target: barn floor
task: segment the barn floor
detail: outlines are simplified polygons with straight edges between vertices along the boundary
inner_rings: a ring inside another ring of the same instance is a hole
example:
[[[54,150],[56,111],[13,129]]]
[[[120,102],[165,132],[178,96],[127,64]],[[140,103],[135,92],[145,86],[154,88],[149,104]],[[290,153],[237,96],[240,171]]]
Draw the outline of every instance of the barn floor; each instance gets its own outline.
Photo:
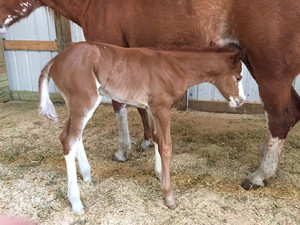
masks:
[[[300,151],[300,125],[296,126],[289,135],[280,163],[280,169],[276,177],[269,180],[267,187],[254,191],[245,191],[239,186],[246,174],[255,170],[257,166],[259,147],[267,136],[264,115],[243,115],[219,114],[189,111],[183,112],[173,111],[172,125],[173,155],[171,167],[171,177],[175,196],[179,206],[171,212],[163,203],[159,183],[154,174],[154,149],[140,153],[135,150],[142,140],[142,126],[137,111],[133,108],[129,108],[129,122],[133,150],[129,161],[124,163],[111,162],[111,157],[118,148],[118,141],[116,121],[112,108],[108,106],[100,106],[87,126],[84,135],[84,143],[92,169],[92,183],[85,183],[79,178],[81,198],[86,210],[80,215],[74,215],[66,196],[67,182],[65,163],[58,138],[67,116],[66,105],[55,105],[61,122],[54,125],[48,123],[37,114],[37,103],[8,102],[0,106],[0,215],[20,216],[42,224],[245,224],[300,224]]]

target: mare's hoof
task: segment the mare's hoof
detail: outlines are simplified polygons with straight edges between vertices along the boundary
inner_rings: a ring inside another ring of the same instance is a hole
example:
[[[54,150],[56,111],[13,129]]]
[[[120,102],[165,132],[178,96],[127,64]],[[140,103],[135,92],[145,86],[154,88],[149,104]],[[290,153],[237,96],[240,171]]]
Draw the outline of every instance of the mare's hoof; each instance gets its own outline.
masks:
[[[119,155],[115,153],[112,157],[112,160],[118,162],[123,162],[127,161],[127,157]]]
[[[154,145],[152,141],[150,140],[144,140],[141,145],[137,148],[137,151],[141,152],[146,150],[147,149],[154,147]]]
[[[242,182],[241,186],[246,190],[255,190],[263,186],[259,185],[253,183],[247,179],[246,179]],[[265,184],[265,181],[264,182]]]

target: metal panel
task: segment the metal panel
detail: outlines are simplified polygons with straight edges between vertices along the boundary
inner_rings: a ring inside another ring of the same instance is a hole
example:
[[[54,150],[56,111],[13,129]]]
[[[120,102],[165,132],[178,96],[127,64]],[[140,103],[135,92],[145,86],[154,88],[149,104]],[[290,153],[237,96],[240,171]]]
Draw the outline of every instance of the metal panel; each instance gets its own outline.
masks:
[[[294,81],[293,85],[298,94],[300,94],[300,76],[298,75]]]
[[[5,56],[6,60],[8,77],[11,91],[12,90],[38,91],[38,79],[41,71],[48,61],[57,54],[56,52],[44,51],[25,51],[5,50]],[[13,25],[3,37],[7,40],[30,40],[51,41],[55,41],[56,37],[53,17],[46,8],[39,8],[28,17]],[[51,82],[49,88],[50,92],[57,92],[53,82]]]

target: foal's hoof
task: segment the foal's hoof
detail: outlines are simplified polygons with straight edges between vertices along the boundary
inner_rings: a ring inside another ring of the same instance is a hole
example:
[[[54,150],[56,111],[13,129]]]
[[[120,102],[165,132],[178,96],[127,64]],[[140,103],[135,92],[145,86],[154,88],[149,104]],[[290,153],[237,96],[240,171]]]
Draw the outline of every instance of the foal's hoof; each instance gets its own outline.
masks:
[[[144,140],[141,145],[137,148],[137,151],[141,152],[146,150],[147,149],[154,147],[154,145],[152,141],[150,140]]]
[[[247,179],[246,179],[242,182],[241,186],[246,190],[255,190],[263,186],[259,185],[253,183]]]
[[[165,203],[168,208],[172,210],[174,210],[177,206],[176,201],[172,194],[170,195],[166,198],[165,199]]]
[[[73,203],[72,204],[72,209],[75,214],[77,214],[77,215],[82,213],[83,211],[83,203],[82,205],[81,201],[77,201]]]

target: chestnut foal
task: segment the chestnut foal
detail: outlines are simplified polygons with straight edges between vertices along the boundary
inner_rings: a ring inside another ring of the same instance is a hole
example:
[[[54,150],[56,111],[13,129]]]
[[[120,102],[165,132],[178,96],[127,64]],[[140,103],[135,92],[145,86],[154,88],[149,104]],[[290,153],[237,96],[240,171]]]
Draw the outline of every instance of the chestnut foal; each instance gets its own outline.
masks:
[[[177,207],[172,192],[169,169],[172,147],[170,133],[171,108],[182,96],[187,88],[199,83],[208,82],[216,85],[225,98],[230,102],[230,106],[235,107],[242,105],[245,99],[241,83],[241,51],[219,48],[212,48],[201,51],[182,50],[164,51],[152,50],[145,48],[124,48],[106,44],[82,42],[71,46],[51,60],[42,71],[39,81],[40,103],[40,114],[53,121],[58,119],[53,105],[49,97],[48,88],[48,82],[51,77],[65,100],[69,111],[69,116],[60,138],[67,166],[68,180],[68,197],[75,213],[79,213],[83,208],[81,201],[76,172],[75,157],[78,161],[80,170],[84,181],[91,181],[90,166],[85,153],[82,138],[82,134],[86,124],[101,101],[103,94],[117,101],[146,109],[154,138],[155,145],[161,157],[162,174],[161,178],[163,195],[167,206],[172,209]]]

